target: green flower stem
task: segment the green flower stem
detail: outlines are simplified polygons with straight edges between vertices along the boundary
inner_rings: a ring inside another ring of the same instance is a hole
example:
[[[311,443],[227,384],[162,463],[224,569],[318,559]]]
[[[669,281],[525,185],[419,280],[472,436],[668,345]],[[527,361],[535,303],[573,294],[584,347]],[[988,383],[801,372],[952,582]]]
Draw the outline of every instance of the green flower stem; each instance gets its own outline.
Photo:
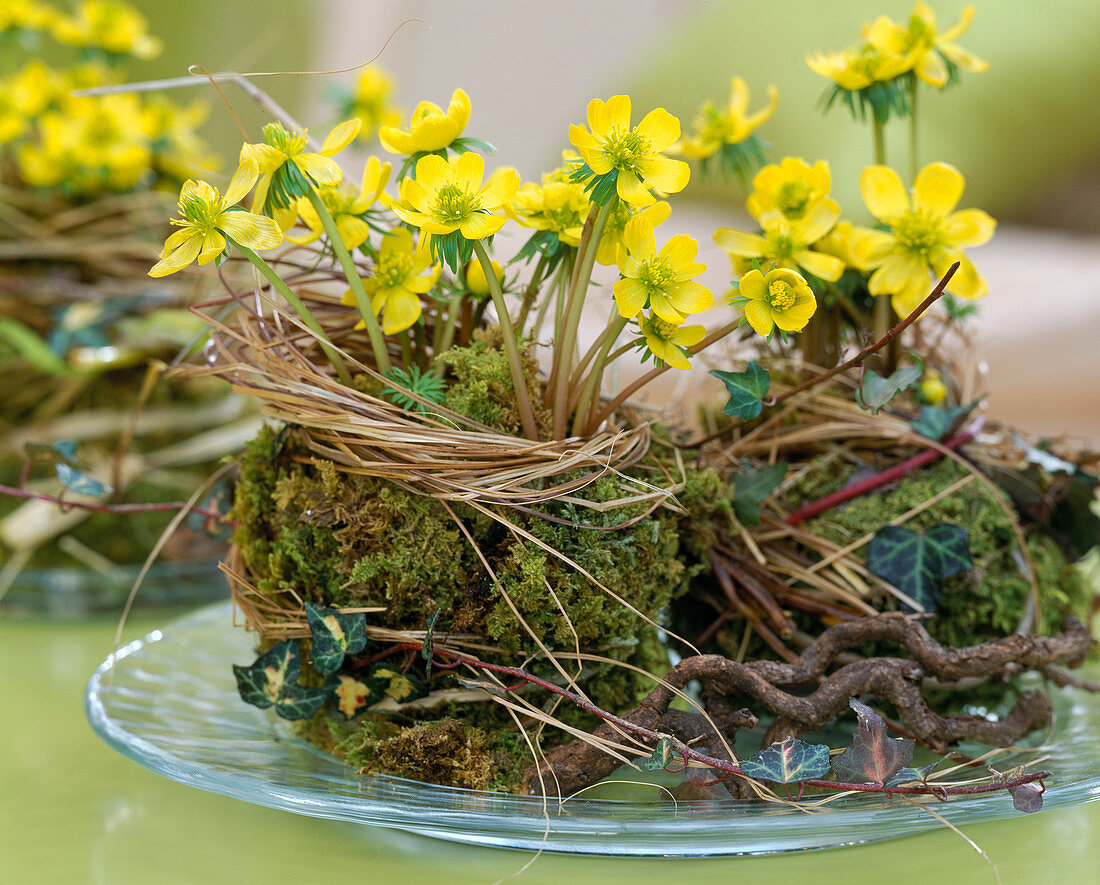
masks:
[[[573,263],[572,256],[568,256],[559,266],[551,283],[550,288],[545,297],[540,304],[531,328],[531,339],[536,340],[540,334],[548,308],[561,304],[564,289],[571,275]]]
[[[595,417],[589,413],[594,411],[601,386],[608,355],[622,331],[626,327],[628,320],[616,312],[605,331],[604,338],[591,369],[588,373],[574,416],[572,434],[579,437],[588,423],[588,432],[594,432],[595,428],[588,419]]]
[[[886,161],[885,141],[884,132],[884,124],[872,113],[874,151],[875,161],[876,165],[885,165]]]
[[[269,265],[254,251],[227,237],[226,238],[237,251],[249,260],[280,295],[290,304],[304,324],[314,335],[333,366],[341,382],[346,385],[351,385],[351,377],[341,355],[332,347],[330,340],[316,319],[304,304]]]
[[[918,118],[917,114],[918,88],[918,78],[910,73],[909,90],[909,133],[910,149],[911,181],[915,181],[919,169],[918,160]]]
[[[408,330],[402,330],[397,336],[401,346],[402,360],[403,365],[407,368],[413,363],[413,352],[412,343],[409,335]]]
[[[434,351],[437,356],[449,349],[453,344],[458,315],[461,308],[464,296],[460,293],[449,299],[446,320],[442,327],[442,332],[438,337]]]
[[[321,221],[334,252],[346,276],[367,331],[378,371],[385,374],[391,367],[387,347],[382,331],[364,288],[354,261],[344,244],[334,221],[316,190],[310,187],[308,195],[311,204]]]
[[[611,211],[613,200],[601,207],[591,228],[586,223],[578,253],[578,263],[567,302],[561,338],[557,343],[554,356],[557,372],[554,381],[553,403],[554,439],[564,439],[568,416],[569,376],[585,299],[601,236]]]
[[[622,318],[616,309],[610,317],[606,326],[589,348],[571,374],[569,384],[571,391],[579,386],[586,370],[609,336],[613,335],[617,337],[625,326],[625,323],[620,324],[616,322]],[[607,349],[602,353],[606,357]],[[571,401],[576,398],[571,397]]]
[[[526,377],[523,371],[523,364],[513,327],[499,282],[493,269],[491,260],[481,240],[471,240],[475,253],[483,268],[497,314],[505,350],[511,371],[517,399],[517,403],[525,435],[532,440],[538,440],[538,430],[530,400]]]
[[[523,294],[521,306],[515,325],[517,330],[522,334],[528,315],[538,294],[539,288],[544,279],[546,269],[548,262],[548,257],[544,254],[540,258],[529,282]]]

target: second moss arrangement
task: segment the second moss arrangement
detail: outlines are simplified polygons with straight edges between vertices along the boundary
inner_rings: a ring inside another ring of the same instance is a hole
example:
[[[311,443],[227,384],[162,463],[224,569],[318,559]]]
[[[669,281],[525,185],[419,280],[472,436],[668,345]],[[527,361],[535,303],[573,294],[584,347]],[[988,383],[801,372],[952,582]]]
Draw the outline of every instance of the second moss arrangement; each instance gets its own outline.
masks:
[[[1097,543],[1093,477],[1076,452],[1027,446],[1006,430],[982,425],[965,354],[967,304],[987,289],[964,250],[991,237],[995,222],[979,209],[957,209],[964,176],[943,162],[914,168],[912,193],[882,155],[882,127],[895,116],[915,116],[917,93],[984,66],[953,43],[970,19],[942,33],[924,3],[902,24],[877,20],[854,49],[812,62],[837,81],[831,98],[871,121],[878,156],[859,181],[874,228],[851,223],[831,196],[828,163],[789,157],[749,175],[764,158],[755,132],[776,105],[749,116],[746,84],[735,77],[728,106],[707,105],[684,140],[676,117],[657,107],[635,124],[628,96],[592,100],[558,167],[526,185],[507,167],[485,175],[484,143],[465,134],[470,99],[458,88],[446,109],[423,101],[404,128],[381,126],[380,145],[402,159],[391,196],[392,164],[371,156],[356,187],[334,159],[357,137],[358,118],[335,127],[320,145],[286,119],[264,127],[263,141],[245,144],[225,196],[203,181],[184,184],[174,233],[151,272],[156,277],[230,257],[254,267],[255,288],[225,294],[233,319],[214,320],[203,372],[229,378],[277,423],[249,445],[234,505],[235,545],[225,565],[237,605],[259,640],[257,661],[234,668],[242,699],[298,723],[298,733],[365,770],[478,789],[572,793],[633,758],[648,768],[716,770],[733,796],[775,798],[775,782],[826,791],[960,792],[962,785],[908,767],[902,751],[888,771],[800,739],[851,709],[876,734],[873,699],[937,754],[969,739],[1008,747],[1051,721],[1047,695],[1013,688],[1012,678],[1030,668],[1064,685],[1093,644],[1084,626],[1095,597],[1070,565]],[[743,177],[757,231],[717,230],[738,277],[722,322],[711,328],[690,320],[714,305],[692,237],[662,232],[671,210],[663,198],[684,188],[691,172],[675,151]],[[663,425],[634,395],[664,373],[688,369],[704,350],[729,396],[703,430]],[[510,222],[532,231],[519,254],[494,261],[494,236]],[[1043,772],[991,774],[979,789],[1035,790]],[[580,343],[585,307],[606,299],[610,317],[591,343]],[[642,373],[622,384],[610,367],[636,349]],[[761,727],[762,751],[739,757],[736,732]],[[1003,704],[999,719],[959,712],[968,699]],[[596,263],[618,268],[610,294],[591,283]]]

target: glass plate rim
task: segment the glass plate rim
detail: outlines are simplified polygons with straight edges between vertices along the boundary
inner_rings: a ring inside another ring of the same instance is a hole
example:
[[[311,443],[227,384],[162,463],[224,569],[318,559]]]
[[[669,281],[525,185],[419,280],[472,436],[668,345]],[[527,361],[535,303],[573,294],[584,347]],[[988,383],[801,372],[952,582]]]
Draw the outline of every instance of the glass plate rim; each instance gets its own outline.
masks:
[[[188,715],[187,699],[167,694],[144,671],[161,664],[183,644],[205,638],[238,645],[252,635],[232,624],[232,604],[224,602],[198,610],[118,649],[98,666],[86,685],[85,708],[92,727],[112,748],[151,771],[189,785],[256,804],[302,814],[399,829],[464,843],[574,853],[638,856],[706,856],[760,854],[833,847],[897,837],[942,826],[933,816],[902,800],[855,797],[834,803],[814,814],[762,807],[756,802],[679,803],[671,812],[667,803],[578,798],[547,808],[540,798],[432,785],[389,776],[358,776],[351,767],[291,736],[284,721],[239,701],[217,711],[225,734],[214,732],[212,752],[221,744],[262,757],[264,768],[225,756],[224,763],[205,760],[177,738],[126,718],[132,712]],[[935,811],[956,825],[1018,816],[1006,792],[936,803]],[[1100,799],[1100,744],[1090,775],[1068,783],[1056,773],[1045,798],[1044,811]],[[228,659],[221,659],[222,673],[198,671],[187,674],[192,688],[213,677],[224,697],[224,683],[233,684]],[[1088,713],[1100,720],[1100,700],[1091,695]],[[160,710],[156,705],[167,698],[170,704]]]

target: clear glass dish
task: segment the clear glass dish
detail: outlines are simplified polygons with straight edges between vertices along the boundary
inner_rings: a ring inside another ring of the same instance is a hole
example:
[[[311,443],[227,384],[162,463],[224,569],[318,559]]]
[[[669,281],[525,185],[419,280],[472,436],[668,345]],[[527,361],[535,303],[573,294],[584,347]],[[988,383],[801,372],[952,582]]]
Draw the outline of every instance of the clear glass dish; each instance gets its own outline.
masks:
[[[943,825],[931,815],[902,800],[860,796],[838,800],[813,813],[755,802],[668,802],[652,787],[630,800],[576,798],[563,802],[434,786],[387,776],[358,776],[353,769],[292,737],[285,722],[241,702],[229,664],[251,662],[253,635],[233,626],[229,604],[204,609],[126,646],[99,667],[88,682],[85,704],[93,728],[115,749],[150,770],[192,786],[266,806],[311,816],[400,829],[450,840],[481,845],[590,854],[649,856],[707,856],[773,853],[848,845],[911,834]],[[1057,724],[1043,767],[1056,772],[1047,784],[1046,810],[1100,799],[1100,698],[1067,688],[1055,693]],[[939,814],[958,826],[1016,815],[1009,796],[1000,792],[942,802],[928,799]],[[1000,759],[1002,771],[1013,762]]]

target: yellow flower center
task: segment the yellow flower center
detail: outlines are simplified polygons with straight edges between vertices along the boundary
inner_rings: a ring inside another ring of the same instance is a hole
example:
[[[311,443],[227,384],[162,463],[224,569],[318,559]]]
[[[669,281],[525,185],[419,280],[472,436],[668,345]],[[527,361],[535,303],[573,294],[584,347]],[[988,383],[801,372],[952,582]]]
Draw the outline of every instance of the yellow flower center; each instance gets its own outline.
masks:
[[[646,334],[650,337],[665,341],[670,341],[672,337],[676,332],[678,327],[655,316],[646,324]]]
[[[178,204],[180,212],[187,222],[173,222],[183,226],[191,226],[202,229],[205,233],[212,230],[218,217],[221,213],[221,206],[213,205],[203,200],[197,194],[190,194],[180,200]]]
[[[280,151],[288,157],[293,157],[303,152],[307,145],[307,131],[296,128],[288,132],[280,123],[273,123],[265,125],[262,131],[266,143]]]
[[[458,222],[463,220],[473,213],[481,210],[480,194],[470,193],[453,184],[449,184],[440,188],[436,195],[436,205],[434,210],[439,220],[448,223]]]
[[[791,308],[796,303],[796,294],[792,286],[784,280],[773,280],[769,285],[766,299],[773,311],[783,312]]]
[[[645,286],[650,293],[665,293],[675,281],[675,272],[669,259],[657,257],[642,264],[638,278]]]
[[[610,161],[614,170],[638,173],[637,165],[650,151],[649,140],[633,130],[625,131],[618,129],[613,129],[607,137],[604,144],[603,149]]]
[[[943,245],[946,239],[939,219],[920,213],[912,213],[901,218],[893,225],[898,244],[906,251],[926,258]]]
[[[381,256],[375,268],[375,276],[382,288],[391,288],[396,287],[404,283],[412,270],[413,260],[410,254],[402,252],[391,252]]]
[[[784,215],[793,216],[800,216],[804,211],[812,193],[812,189],[805,181],[797,180],[785,182],[779,187],[776,197],[776,206]]]

